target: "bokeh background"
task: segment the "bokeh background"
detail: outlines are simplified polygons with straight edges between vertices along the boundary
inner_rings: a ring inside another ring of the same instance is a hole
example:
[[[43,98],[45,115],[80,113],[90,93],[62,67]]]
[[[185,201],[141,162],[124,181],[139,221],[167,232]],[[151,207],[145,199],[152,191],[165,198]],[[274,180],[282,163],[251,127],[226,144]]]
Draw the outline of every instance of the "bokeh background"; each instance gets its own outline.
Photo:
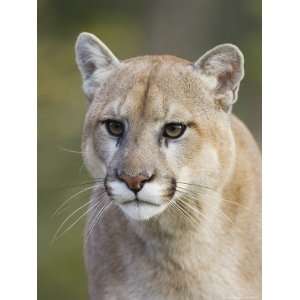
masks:
[[[72,201],[66,210],[59,216],[53,217],[54,210],[66,199],[83,188],[78,185],[88,179],[79,153],[66,151],[68,150],[80,151],[80,134],[86,106],[85,98],[81,90],[81,79],[74,62],[74,43],[78,34],[83,31],[95,33],[105,42],[120,59],[146,54],[171,54],[195,61],[204,52],[217,44],[228,42],[237,44],[244,53],[246,61],[246,76],[241,85],[239,99],[234,108],[234,112],[247,124],[260,145],[261,142],[261,4],[259,0],[154,0],[150,1],[132,0],[38,0],[38,191],[38,300],[66,300],[87,299],[87,288],[82,251],[82,236],[84,219],[53,244],[51,240],[60,223],[73,211],[88,200],[88,191]],[[81,214],[76,214],[68,224],[74,222]]]

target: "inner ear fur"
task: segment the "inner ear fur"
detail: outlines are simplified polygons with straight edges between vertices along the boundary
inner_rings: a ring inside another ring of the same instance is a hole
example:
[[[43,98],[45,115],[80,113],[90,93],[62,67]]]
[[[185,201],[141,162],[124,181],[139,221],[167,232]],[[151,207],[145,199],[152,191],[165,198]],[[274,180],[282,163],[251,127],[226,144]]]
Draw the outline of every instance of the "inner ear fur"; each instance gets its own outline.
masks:
[[[225,110],[230,110],[234,102],[236,102],[240,83],[244,76],[244,58],[242,53],[239,48],[231,44],[224,44],[217,46],[207,52],[196,61],[193,65],[201,72],[201,76],[205,77],[206,82],[210,82],[209,87],[212,91],[214,96],[214,100]]]
[[[98,39],[95,35],[89,33],[83,32],[78,37],[76,42],[75,49],[76,62],[82,77],[83,83],[83,89],[85,93],[89,99],[93,98],[95,90],[101,83],[105,78],[109,71],[119,64],[119,60],[115,56],[103,42]]]

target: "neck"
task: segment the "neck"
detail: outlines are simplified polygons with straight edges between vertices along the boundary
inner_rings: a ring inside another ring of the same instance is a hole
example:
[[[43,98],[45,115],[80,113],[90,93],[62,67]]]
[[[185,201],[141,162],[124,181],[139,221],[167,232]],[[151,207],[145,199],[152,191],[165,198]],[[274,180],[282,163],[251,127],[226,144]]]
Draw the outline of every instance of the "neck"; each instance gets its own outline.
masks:
[[[188,255],[193,249],[191,248],[210,247],[218,240],[217,236],[221,230],[221,224],[217,208],[211,206],[212,199],[201,199],[202,201],[187,202],[177,201],[176,206],[170,205],[162,214],[147,221],[138,221],[130,220],[129,222],[130,230],[134,232],[145,244],[149,248],[153,248],[167,254],[173,254]],[[204,205],[199,206],[199,203],[210,203],[207,207]]]

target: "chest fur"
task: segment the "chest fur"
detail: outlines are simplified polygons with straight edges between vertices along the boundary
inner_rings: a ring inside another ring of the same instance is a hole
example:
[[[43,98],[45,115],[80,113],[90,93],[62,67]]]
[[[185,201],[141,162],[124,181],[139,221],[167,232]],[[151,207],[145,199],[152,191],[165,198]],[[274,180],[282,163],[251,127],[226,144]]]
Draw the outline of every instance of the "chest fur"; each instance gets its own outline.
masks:
[[[190,300],[195,299],[199,300],[204,299],[208,300],[213,299],[220,300],[242,294],[236,265],[237,264],[230,252],[197,244],[193,246],[194,251],[193,255],[175,254],[170,253],[166,254],[162,249],[142,244],[137,241],[133,244],[128,240],[125,254],[124,249],[116,247],[118,251],[104,254],[101,250],[96,259],[92,257],[94,268],[95,266],[94,261],[100,262],[95,273],[91,270],[93,290],[99,295],[104,294],[107,298],[102,299],[117,299],[134,300],[147,299],[156,300],[171,299]],[[113,273],[111,267],[113,264],[115,267]],[[105,254],[106,259],[102,258]],[[101,297],[92,299],[101,299]]]

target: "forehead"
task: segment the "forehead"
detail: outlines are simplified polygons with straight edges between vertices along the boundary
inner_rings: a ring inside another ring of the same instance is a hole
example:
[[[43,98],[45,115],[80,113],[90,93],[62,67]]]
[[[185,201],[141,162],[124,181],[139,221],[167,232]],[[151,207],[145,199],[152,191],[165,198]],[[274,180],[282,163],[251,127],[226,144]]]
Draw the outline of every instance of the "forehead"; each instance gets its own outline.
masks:
[[[116,73],[111,81],[106,87],[106,91],[102,91],[106,96],[106,100],[101,97],[104,101],[104,105],[101,110],[102,114],[118,117],[131,118],[136,118],[140,120],[167,120],[180,121],[189,120],[193,114],[208,110],[205,98],[206,91],[197,73],[189,63],[183,60],[153,59],[149,61],[136,61],[125,63],[123,67]]]

